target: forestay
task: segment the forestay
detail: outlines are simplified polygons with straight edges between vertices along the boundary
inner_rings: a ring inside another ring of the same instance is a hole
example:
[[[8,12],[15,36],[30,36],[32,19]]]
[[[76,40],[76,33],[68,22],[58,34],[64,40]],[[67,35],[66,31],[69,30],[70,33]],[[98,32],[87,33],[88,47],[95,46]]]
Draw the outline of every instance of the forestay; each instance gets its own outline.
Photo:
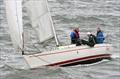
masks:
[[[32,26],[35,30],[38,36],[40,42],[43,42],[53,37],[54,36],[53,27],[52,29],[53,24],[51,19],[50,14],[47,7],[47,4],[46,0],[29,0],[26,4],[26,5],[28,12],[32,25]]]
[[[22,49],[23,41],[22,35],[23,31],[22,16],[22,0],[5,0],[4,3],[5,1],[6,12],[7,20],[9,28],[10,32],[9,30],[11,38],[14,46],[16,47],[14,48],[18,48]]]

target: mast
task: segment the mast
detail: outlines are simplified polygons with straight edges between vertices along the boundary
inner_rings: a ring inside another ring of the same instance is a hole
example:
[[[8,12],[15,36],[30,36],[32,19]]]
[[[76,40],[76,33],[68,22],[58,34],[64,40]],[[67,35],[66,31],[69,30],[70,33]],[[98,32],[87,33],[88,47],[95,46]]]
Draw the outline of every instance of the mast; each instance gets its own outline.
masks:
[[[53,22],[51,15],[50,10],[48,7],[48,0],[46,0],[46,4],[50,17],[49,15],[50,20],[52,23],[52,28],[54,35],[56,43],[56,46],[59,46],[59,44],[57,36],[55,29],[55,25],[54,27]]]
[[[23,21],[21,22],[22,24],[22,32],[18,34],[22,34],[18,36],[21,36],[22,40],[22,47],[20,48],[23,56],[24,54],[24,38],[23,25]],[[16,12],[18,25],[19,29],[20,29],[21,25],[20,27],[19,21],[18,12],[18,7],[20,6],[16,5]],[[20,5],[21,3],[20,7],[21,5],[21,15],[22,13],[22,0],[20,0]],[[22,19],[22,15],[20,18]],[[16,3],[17,5],[17,0]],[[20,31],[21,30],[19,30],[19,31]]]
[[[10,35],[14,48],[16,48],[17,52],[19,49],[22,53],[23,47],[23,37],[22,36],[23,30],[22,15],[22,0],[5,0],[4,3],[5,3],[6,13],[7,21],[9,29]]]
[[[24,30],[22,34],[23,41],[22,50],[21,48],[22,52],[22,55],[24,55]]]
[[[18,36],[21,36],[22,40],[22,44],[21,51],[23,56],[24,54],[24,38],[23,25],[23,21],[21,22],[22,24],[22,33],[21,31],[22,36],[20,35]],[[17,20],[19,29],[20,29],[21,25],[20,27],[19,21],[19,17],[17,15]],[[22,13],[22,0],[20,0],[21,4],[20,2],[21,6],[21,15]],[[20,7],[16,5],[16,11],[18,11],[18,7]],[[19,12],[16,12],[16,16],[18,13]],[[20,18],[22,19],[22,15]],[[17,0],[16,3],[17,5]],[[21,30],[19,30],[19,31],[20,31]],[[20,34],[20,33],[19,32],[19,34]]]

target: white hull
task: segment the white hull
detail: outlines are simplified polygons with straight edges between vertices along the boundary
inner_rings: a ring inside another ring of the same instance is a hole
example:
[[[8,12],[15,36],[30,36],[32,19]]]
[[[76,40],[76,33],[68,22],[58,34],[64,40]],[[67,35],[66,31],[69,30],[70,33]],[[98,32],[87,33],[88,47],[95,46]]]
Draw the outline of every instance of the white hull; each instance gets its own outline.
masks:
[[[42,66],[59,66],[75,62],[88,60],[100,58],[104,59],[105,58],[110,58],[111,54],[110,56],[111,46],[108,44],[97,44],[93,47],[85,46],[74,46],[72,45],[59,47],[57,50],[45,52],[36,54],[28,55],[23,55],[23,56],[27,62],[31,69],[32,68],[36,68]]]

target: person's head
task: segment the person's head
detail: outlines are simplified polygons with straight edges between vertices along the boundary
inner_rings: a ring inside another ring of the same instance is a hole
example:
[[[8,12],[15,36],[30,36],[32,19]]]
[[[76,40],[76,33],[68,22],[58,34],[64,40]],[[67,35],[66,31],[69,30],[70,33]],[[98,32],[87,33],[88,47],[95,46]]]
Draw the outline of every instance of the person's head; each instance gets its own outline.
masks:
[[[87,36],[90,36],[92,33],[91,32],[87,32]]]
[[[101,31],[100,27],[97,27],[97,32]]]
[[[75,27],[73,30],[77,32],[79,32],[79,30],[80,32],[79,27]]]

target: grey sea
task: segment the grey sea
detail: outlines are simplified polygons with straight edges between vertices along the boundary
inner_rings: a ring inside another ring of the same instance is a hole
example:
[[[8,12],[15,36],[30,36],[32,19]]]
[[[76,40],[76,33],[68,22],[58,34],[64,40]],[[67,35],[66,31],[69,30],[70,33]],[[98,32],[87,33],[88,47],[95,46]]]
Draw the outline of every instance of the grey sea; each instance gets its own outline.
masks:
[[[68,41],[68,34],[73,26],[79,25],[81,38],[85,37],[87,32],[89,31],[93,33],[94,34],[96,33],[96,29],[99,25],[103,31],[105,35],[108,35],[107,39],[106,37],[106,42],[108,42],[112,45],[113,49],[112,54],[112,60],[108,61],[109,60],[104,60],[100,62],[92,64],[71,66],[72,67],[45,67],[34,69],[29,69],[29,68],[22,56],[20,52],[16,52],[13,46],[12,47],[12,42],[10,38],[10,35],[8,26],[5,13],[5,9],[4,0],[0,0],[0,79],[120,79],[120,0],[48,0],[48,2],[50,10],[56,31],[61,45],[66,45]],[[26,0],[23,3],[23,21],[25,40],[26,38],[25,42],[25,52],[29,54],[35,52],[45,51],[50,49],[53,47],[55,47],[55,43],[54,39],[52,39],[47,42],[40,44],[37,38],[37,35],[35,31],[32,27],[30,23],[30,19],[28,16],[27,9],[26,11],[25,3],[28,1]]]

